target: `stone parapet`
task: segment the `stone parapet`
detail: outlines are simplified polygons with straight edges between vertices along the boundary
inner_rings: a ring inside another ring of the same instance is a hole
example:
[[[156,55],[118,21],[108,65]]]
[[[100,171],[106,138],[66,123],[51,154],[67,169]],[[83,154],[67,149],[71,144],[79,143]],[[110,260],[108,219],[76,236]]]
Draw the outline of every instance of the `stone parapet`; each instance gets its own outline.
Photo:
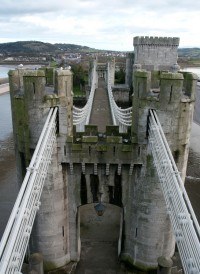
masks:
[[[135,36],[133,42],[134,46],[139,45],[147,45],[151,46],[155,45],[160,46],[179,46],[180,39],[177,37],[162,37],[144,36],[137,36],[136,38]]]

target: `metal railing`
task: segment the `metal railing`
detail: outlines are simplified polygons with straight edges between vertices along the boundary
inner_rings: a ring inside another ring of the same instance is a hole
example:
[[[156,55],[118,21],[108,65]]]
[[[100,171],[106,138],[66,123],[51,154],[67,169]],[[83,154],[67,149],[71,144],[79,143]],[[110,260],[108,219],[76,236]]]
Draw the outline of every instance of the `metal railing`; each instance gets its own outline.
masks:
[[[114,125],[119,125],[119,131],[122,132],[127,132],[127,128],[131,126],[132,124],[132,107],[127,108],[123,109],[117,106],[113,96],[111,84],[111,77],[109,67],[109,63],[108,65],[108,80],[107,87],[108,91],[109,101],[111,112],[112,120]]]
[[[150,110],[149,123],[149,143],[153,156],[154,161],[163,193],[173,229],[182,263],[185,273],[192,274],[200,273],[200,228],[186,191],[168,144],[159,121],[156,113],[154,110]]]
[[[30,236],[37,210],[39,209],[40,203],[40,199],[48,169],[52,157],[53,147],[56,140],[56,122],[57,108],[50,110],[41,134],[35,150],[30,164],[28,168],[11,214],[4,233],[0,243],[0,274],[5,274],[20,273]]]
[[[93,67],[92,76],[92,80],[91,91],[88,100],[86,104],[83,108],[80,108],[73,106],[73,124],[76,125],[76,130],[80,132],[83,131],[84,131],[84,126],[89,124],[89,120],[90,120],[92,106],[94,98],[94,95],[97,84],[97,77],[96,66],[96,62],[95,62]]]

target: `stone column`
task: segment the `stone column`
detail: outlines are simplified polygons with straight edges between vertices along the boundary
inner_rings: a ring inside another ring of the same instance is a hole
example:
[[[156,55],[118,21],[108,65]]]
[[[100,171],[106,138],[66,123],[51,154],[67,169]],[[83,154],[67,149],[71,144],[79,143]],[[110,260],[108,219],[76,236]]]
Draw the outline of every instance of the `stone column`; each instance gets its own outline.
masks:
[[[115,59],[113,60],[108,63],[108,69],[110,70],[110,74],[111,86],[113,86],[115,81]]]

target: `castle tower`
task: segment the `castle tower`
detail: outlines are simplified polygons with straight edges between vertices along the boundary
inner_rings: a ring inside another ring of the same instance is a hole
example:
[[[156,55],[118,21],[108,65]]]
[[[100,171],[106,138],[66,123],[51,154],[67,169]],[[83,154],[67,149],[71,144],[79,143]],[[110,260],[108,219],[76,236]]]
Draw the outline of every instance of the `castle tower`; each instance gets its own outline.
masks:
[[[137,64],[141,64],[142,68],[150,71],[155,70],[170,70],[173,65],[177,63],[177,49],[179,45],[179,38],[175,37],[151,37],[146,36],[142,37],[134,37],[134,42],[133,40],[135,57],[134,63]]]
[[[172,229],[160,185],[153,162],[152,154],[148,147],[148,136],[147,132],[148,126],[148,117],[149,109],[155,109],[158,116],[182,178],[184,180],[186,171],[189,145],[189,138],[193,117],[194,99],[197,77],[191,73],[151,72],[138,69],[134,74],[133,118],[132,123],[132,138],[137,148],[138,153],[137,157],[141,159],[141,166],[135,165],[133,172],[134,172],[129,194],[131,198],[127,207],[128,217],[126,220],[125,239],[125,248],[123,258],[137,267],[146,270],[152,269],[157,267],[157,260],[159,256],[173,257],[175,243]]]
[[[68,183],[66,179],[63,175],[63,168],[57,156],[60,146],[64,147],[67,138],[72,135],[72,107],[73,103],[72,92],[72,75],[71,71],[58,69],[57,71],[40,69],[41,70],[24,70],[19,72],[18,70],[10,71],[10,85],[14,133],[15,145],[19,178],[19,183],[21,183],[27,167],[31,158],[43,127],[50,108],[56,106],[59,108],[58,121],[58,132],[59,137],[55,145],[50,166],[44,186],[41,198],[41,205],[36,217],[29,244],[29,250],[31,253],[38,252],[42,252],[44,259],[44,266],[46,270],[54,269],[63,266],[71,260],[69,244],[69,227],[68,204]]]

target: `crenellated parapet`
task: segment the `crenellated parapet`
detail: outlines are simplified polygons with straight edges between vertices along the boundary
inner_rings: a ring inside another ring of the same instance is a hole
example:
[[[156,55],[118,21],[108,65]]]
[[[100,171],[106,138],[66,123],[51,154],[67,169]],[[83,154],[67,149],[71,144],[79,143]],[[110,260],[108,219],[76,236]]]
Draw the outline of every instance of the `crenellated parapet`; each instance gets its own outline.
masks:
[[[119,126],[106,126],[106,130],[105,133],[99,133],[98,128],[96,125],[85,125],[85,130],[81,132],[76,132],[76,127],[74,127],[73,136],[73,142],[76,143],[96,143],[107,144],[111,143],[118,144],[124,143],[125,144],[131,144],[131,140],[130,127],[127,133],[121,133],[119,129]]]
[[[46,68],[35,70],[19,68],[9,72],[11,97],[14,129],[14,135],[16,132],[16,140],[19,140],[19,147],[21,152],[24,153],[23,144],[28,143],[30,148],[34,149],[42,129],[50,107],[59,106],[59,127],[60,133],[71,135],[73,126],[72,117],[73,96],[72,95],[72,72],[69,70]],[[30,160],[27,153],[25,153],[26,162]],[[20,129],[28,134],[19,134],[19,129]],[[63,119],[67,121],[63,123]],[[28,140],[25,136],[29,136]]]
[[[133,42],[134,46],[140,45],[157,46],[169,46],[169,47],[173,46],[178,47],[179,45],[180,39],[177,37],[162,37],[144,36],[137,36],[136,38],[135,36]]]
[[[191,73],[187,73],[157,72],[152,72],[141,70],[137,70],[134,74],[134,90],[135,90],[133,98],[133,112],[132,135],[137,137],[139,143],[147,143],[147,134],[146,129],[149,109],[156,109],[158,116],[171,148],[175,155],[180,154],[177,160],[177,164],[184,176],[186,170],[187,162],[184,155],[188,149],[190,132],[193,114],[197,76]]]

